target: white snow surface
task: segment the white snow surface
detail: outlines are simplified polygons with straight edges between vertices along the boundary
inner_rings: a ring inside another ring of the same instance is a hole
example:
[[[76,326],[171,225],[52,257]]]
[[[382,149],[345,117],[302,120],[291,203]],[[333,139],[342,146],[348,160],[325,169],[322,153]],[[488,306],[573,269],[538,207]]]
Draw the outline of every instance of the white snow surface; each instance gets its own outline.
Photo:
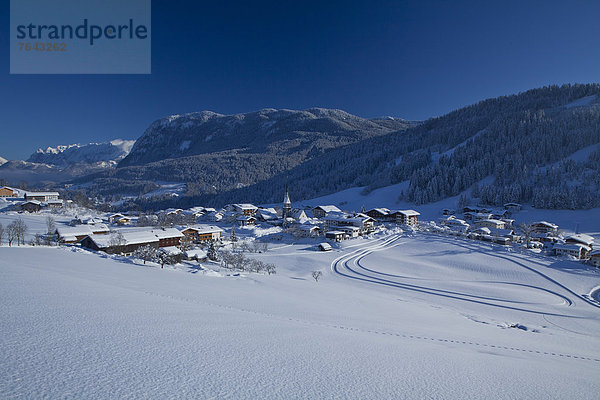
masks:
[[[249,255],[277,265],[277,276],[228,274],[212,264],[188,263],[162,269],[154,264],[141,265],[119,257],[84,251],[78,248],[0,247],[0,398],[342,398],[371,399],[391,398],[530,399],[549,398],[595,398],[600,389],[597,370],[600,366],[600,304],[592,299],[600,285],[600,271],[584,264],[504,250],[499,246],[429,234],[391,234],[345,241],[331,252],[320,252],[305,244],[283,243],[266,253]],[[310,277],[313,270],[324,272],[318,283]]]

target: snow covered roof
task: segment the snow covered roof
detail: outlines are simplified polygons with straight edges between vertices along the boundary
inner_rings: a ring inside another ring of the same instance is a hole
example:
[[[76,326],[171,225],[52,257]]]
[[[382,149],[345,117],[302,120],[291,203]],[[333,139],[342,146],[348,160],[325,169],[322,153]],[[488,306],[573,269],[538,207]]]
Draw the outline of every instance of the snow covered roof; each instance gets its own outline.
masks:
[[[420,213],[414,210],[398,210],[395,212],[397,212],[404,215],[408,217],[409,216],[419,216],[420,214]]]
[[[149,232],[151,232],[159,239],[173,238],[178,237],[180,238],[184,236],[178,229],[172,228],[164,228],[162,229],[154,229]]]
[[[207,252],[201,249],[191,249],[193,250],[188,250],[184,252],[187,258],[203,258],[207,257]]]
[[[301,230],[307,231],[311,231],[315,229],[319,229],[319,227],[315,225],[307,224],[299,224],[295,226]]]
[[[152,232],[148,231],[117,231],[120,232],[123,238],[123,242],[122,245],[126,245],[150,243],[156,243],[160,240]],[[107,235],[103,235],[91,234],[87,236],[100,248],[106,248],[111,246],[114,242],[114,235],[111,234]]]
[[[317,206],[313,208],[315,209],[319,209],[327,213],[336,212],[341,213],[341,210],[337,207],[333,205],[326,205],[324,206]]]
[[[59,196],[59,193],[57,192],[26,192],[26,196]]]
[[[500,225],[500,224],[504,225],[505,223],[506,222],[496,219],[486,219],[478,221],[478,223],[482,223],[484,222],[492,224],[496,224]]]
[[[36,200],[31,200],[21,203],[21,204],[25,205],[23,204],[28,204],[41,205],[41,202]]]
[[[216,226],[211,225],[197,224],[183,229],[183,231],[189,230],[193,230],[201,234],[204,233],[213,233],[224,232],[224,230]]]
[[[255,220],[257,219],[251,216],[249,216],[243,215],[245,216],[241,216],[237,217],[237,220],[240,221],[246,221]]]
[[[383,215],[386,215],[390,213],[390,210],[386,208],[375,208],[370,210],[367,212],[371,212],[374,211],[379,213]]]
[[[491,234],[491,230],[487,227],[483,227],[476,229],[472,232],[476,233],[480,233],[487,234],[487,235]]]
[[[252,204],[246,203],[243,203],[239,204],[234,204],[233,206],[242,210],[255,210],[259,208],[255,206]]]
[[[589,253],[590,256],[599,257],[600,255],[600,249],[596,249],[598,250],[594,250]]]
[[[590,250],[591,252],[591,248],[585,245],[577,243],[556,243],[558,244],[554,244],[554,249],[565,250],[569,250],[574,251],[572,250],[578,251],[585,250],[589,252]]]
[[[108,226],[104,224],[82,224],[84,225],[68,226],[57,226],[56,231],[60,237],[66,238],[69,237],[81,236],[94,234],[94,232],[109,232]]]
[[[259,209],[257,210],[257,214],[261,216],[264,220],[278,219],[277,212],[274,208],[265,208],[263,209]]]
[[[546,221],[540,221],[532,224],[533,225],[540,225],[553,229],[557,229],[558,227],[559,226]]]
[[[177,255],[182,254],[182,252],[178,247],[174,246],[169,246],[167,247],[163,247],[159,250],[171,255]]]
[[[342,231],[329,231],[325,233],[327,234],[325,235],[343,235],[346,233]]]
[[[576,234],[568,236],[565,240],[568,241],[572,241],[577,242],[583,244],[587,246],[591,246],[594,242],[594,238],[592,236],[585,234]]]

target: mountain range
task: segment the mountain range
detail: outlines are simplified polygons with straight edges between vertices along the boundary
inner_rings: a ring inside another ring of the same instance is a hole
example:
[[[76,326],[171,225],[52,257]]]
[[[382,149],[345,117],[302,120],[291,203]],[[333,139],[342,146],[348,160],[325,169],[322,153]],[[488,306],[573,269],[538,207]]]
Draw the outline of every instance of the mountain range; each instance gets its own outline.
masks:
[[[364,191],[403,182],[406,190],[398,194],[398,198],[420,204],[467,193],[486,203],[499,204],[505,201],[528,202],[538,207],[555,208],[587,208],[600,206],[600,84],[551,86],[487,100],[423,122],[417,122],[396,118],[362,118],[340,110],[317,108],[305,110],[267,109],[243,114],[225,115],[207,111],[166,117],[153,122],[137,141],[79,146],[68,146],[38,151],[25,162],[11,161],[0,167],[0,178],[5,178],[7,170],[30,170],[34,176],[50,176],[43,170],[60,171],[77,188],[85,190],[88,195],[118,198],[122,195],[140,195],[155,189],[160,181],[187,183],[187,191],[183,196],[141,197],[131,202],[130,207],[159,208],[172,206],[211,205],[245,201],[263,203],[280,201],[283,186],[289,181],[291,196],[297,200],[316,197],[352,187],[364,187]]]

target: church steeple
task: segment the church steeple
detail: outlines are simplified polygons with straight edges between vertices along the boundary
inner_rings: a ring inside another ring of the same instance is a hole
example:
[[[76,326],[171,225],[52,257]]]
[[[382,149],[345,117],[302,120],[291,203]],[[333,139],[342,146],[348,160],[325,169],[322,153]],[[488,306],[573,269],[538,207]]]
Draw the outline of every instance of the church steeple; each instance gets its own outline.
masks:
[[[286,187],[285,194],[283,202],[283,217],[284,219],[291,215],[291,209],[292,211],[291,204],[291,200],[289,194],[289,189],[287,181],[286,182]]]

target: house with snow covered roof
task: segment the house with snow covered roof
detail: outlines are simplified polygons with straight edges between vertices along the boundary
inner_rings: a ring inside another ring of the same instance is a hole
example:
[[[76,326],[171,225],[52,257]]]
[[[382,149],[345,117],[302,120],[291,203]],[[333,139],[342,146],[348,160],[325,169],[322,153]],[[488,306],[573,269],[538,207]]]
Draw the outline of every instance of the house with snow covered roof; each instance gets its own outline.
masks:
[[[505,222],[502,221],[497,219],[485,219],[483,220],[475,221],[474,225],[478,227],[487,227],[491,229],[504,229],[505,227]]]
[[[412,226],[416,225],[418,221],[418,216],[420,216],[420,213],[414,210],[397,210],[393,212],[396,217],[396,223],[405,225]]]
[[[5,186],[0,188],[0,198],[18,197],[18,191],[12,188]]]
[[[591,250],[591,248],[582,244],[578,243],[555,243],[553,249],[554,254],[558,256],[569,256],[573,257],[577,259],[582,259],[587,257]]]
[[[333,205],[325,205],[323,206],[319,206],[315,207],[312,209],[313,215],[315,218],[322,218],[326,216],[331,213],[341,213],[342,211],[337,207]]]
[[[558,225],[545,221],[538,221],[540,222],[535,222],[531,224],[530,225],[530,229],[531,228],[533,232],[548,233],[557,234],[558,230]]]
[[[596,250],[594,250],[589,253],[589,258],[588,262],[592,265],[596,267],[600,267],[600,249]]]
[[[329,213],[324,219],[325,224],[327,229],[334,230],[341,230],[338,228],[350,226],[358,227],[360,231],[360,234],[366,234],[372,232],[374,228],[374,219],[364,214],[351,215],[340,212],[341,213]]]
[[[227,207],[228,210],[247,216],[254,216],[258,209],[259,208],[255,206],[252,204],[246,203],[242,203],[240,204],[232,204]]]
[[[594,237],[591,236],[586,234],[576,234],[568,236],[565,239],[565,243],[574,244],[581,244],[586,246],[592,248],[594,243]]]
[[[391,213],[389,209],[385,208],[374,208],[367,211],[366,214],[370,217],[379,222],[394,222],[395,220],[395,215]]]
[[[93,235],[104,235],[108,234],[110,230],[108,226],[104,224],[82,224],[84,225],[68,226],[58,226],[54,232],[59,242],[67,244],[72,243],[77,243],[83,240],[86,236]]]
[[[180,232],[195,242],[205,242],[213,240],[221,240],[224,230],[216,226],[199,224],[187,227]]]
[[[140,247],[147,245],[159,249],[159,239],[156,235],[149,231],[133,230],[135,231],[116,231],[106,235],[102,235],[92,234],[85,237],[81,242],[81,246],[97,251],[102,251],[111,254],[119,254],[130,255]]]
[[[238,217],[237,216],[236,220],[240,225],[241,226],[248,226],[255,225],[256,221],[256,218],[250,215],[242,215]]]
[[[57,192],[26,192],[25,195],[25,200],[34,200],[44,202],[51,200],[58,200],[59,198],[59,193]]]
[[[266,222],[275,221],[279,219],[279,217],[275,208],[259,208],[256,213],[255,216],[259,221]]]
[[[20,208],[22,211],[26,211],[31,213],[40,211],[42,207],[42,203],[40,201],[34,200],[29,200],[31,201],[26,201],[20,204]]]

